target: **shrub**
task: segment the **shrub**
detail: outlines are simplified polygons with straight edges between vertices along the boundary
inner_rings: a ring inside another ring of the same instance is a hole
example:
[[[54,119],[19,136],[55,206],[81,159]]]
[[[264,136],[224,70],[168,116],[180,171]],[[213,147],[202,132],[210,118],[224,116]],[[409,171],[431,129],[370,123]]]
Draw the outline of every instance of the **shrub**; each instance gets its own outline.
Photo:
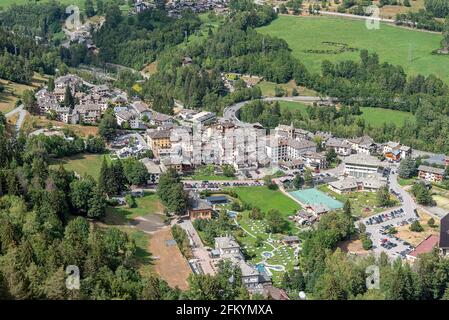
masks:
[[[410,229],[411,231],[416,232],[422,232],[424,229],[419,222],[420,221],[415,221],[411,224]]]
[[[129,194],[125,196],[125,200],[129,208],[136,208],[137,206],[137,204],[135,199],[131,194],[130,196]]]
[[[362,240],[362,245],[364,250],[370,250],[372,248],[373,244],[372,240],[370,238],[366,237],[365,236]]]

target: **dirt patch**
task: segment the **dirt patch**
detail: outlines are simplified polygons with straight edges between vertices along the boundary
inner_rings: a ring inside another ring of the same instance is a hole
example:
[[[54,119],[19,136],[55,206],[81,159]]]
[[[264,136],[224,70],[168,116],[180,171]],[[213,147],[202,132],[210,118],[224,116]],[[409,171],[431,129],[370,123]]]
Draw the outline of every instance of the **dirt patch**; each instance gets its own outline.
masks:
[[[428,226],[428,220],[432,217],[426,213],[418,209],[418,213],[420,217],[419,221],[421,225],[425,230],[421,232],[414,232],[410,230],[410,225],[401,226],[397,227],[398,234],[397,232],[396,236],[402,240],[406,241],[412,245],[416,246],[424,240],[431,235],[439,235],[439,224],[437,220],[435,221],[436,227],[432,228]]]
[[[161,229],[165,226],[164,220],[159,216],[154,214],[148,214],[150,215],[136,217],[136,218],[130,221],[130,224],[143,231],[147,233],[153,233]]]
[[[187,280],[191,272],[190,266],[186,260],[182,255],[177,245],[168,245],[167,241],[174,240],[169,226],[154,233],[150,240],[149,251],[153,254],[154,262],[154,271],[158,273],[170,286],[177,287],[182,290],[188,289],[188,284]]]
[[[357,239],[353,239],[355,240],[347,240],[343,242],[342,242],[337,246],[343,251],[349,253],[360,255],[366,255],[369,253],[368,251],[363,249],[363,246],[361,240]]]
[[[150,76],[156,73],[157,72],[157,68],[158,62],[156,61],[153,62],[145,66],[142,70],[143,73]]]

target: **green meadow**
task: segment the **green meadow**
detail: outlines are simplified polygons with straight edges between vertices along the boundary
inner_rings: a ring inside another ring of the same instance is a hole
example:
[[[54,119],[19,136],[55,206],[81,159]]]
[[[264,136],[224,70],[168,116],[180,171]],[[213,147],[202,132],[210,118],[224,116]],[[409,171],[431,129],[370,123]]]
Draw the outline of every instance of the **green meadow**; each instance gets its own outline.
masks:
[[[279,210],[281,214],[285,217],[289,216],[293,214],[300,209],[300,205],[296,202],[288,197],[278,190],[271,190],[264,186],[255,186],[251,187],[237,187],[230,189],[237,193],[241,201],[245,202],[258,207],[264,212],[268,212],[270,210],[275,209]]]
[[[402,66],[407,74],[419,74],[428,75],[433,73],[449,83],[449,56],[432,55],[432,51],[439,48],[442,36],[438,34],[407,29],[385,24],[381,24],[379,29],[368,30],[364,21],[329,17],[312,17],[280,16],[269,25],[259,28],[260,32],[281,38],[287,41],[294,55],[302,61],[310,71],[319,72],[321,67],[321,62],[326,59],[333,62],[351,59],[358,60],[360,50],[365,49],[378,54],[381,62],[386,62]]]
[[[109,163],[111,161],[109,155],[104,154],[80,154],[76,155],[59,159],[53,159],[50,164],[50,168],[57,168],[62,164],[66,170],[71,170],[76,172],[82,176],[86,175],[90,175],[96,180],[98,180],[100,173],[101,165],[103,161],[103,157],[106,157],[106,159]]]
[[[393,123],[397,126],[401,126],[405,122],[414,122],[415,120],[413,113],[381,108],[363,107],[359,109],[361,109],[362,113],[359,117],[363,118],[366,124],[369,124],[374,127],[381,127],[385,123],[389,124]]]
[[[405,122],[414,122],[415,120],[414,116],[412,113],[395,110],[380,108],[365,107],[361,107],[362,114],[357,117],[364,118],[365,123],[377,128],[383,126],[384,123],[390,124],[393,123],[397,126],[401,126]],[[304,115],[306,114],[307,105],[303,103],[297,102],[283,101],[279,101],[281,108],[286,108],[293,112],[293,111],[298,110]]]

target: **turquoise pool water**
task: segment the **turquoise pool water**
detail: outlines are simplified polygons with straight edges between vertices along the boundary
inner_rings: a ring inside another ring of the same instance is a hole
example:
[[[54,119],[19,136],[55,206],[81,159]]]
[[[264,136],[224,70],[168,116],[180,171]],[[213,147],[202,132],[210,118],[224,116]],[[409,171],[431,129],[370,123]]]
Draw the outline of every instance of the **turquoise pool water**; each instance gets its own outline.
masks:
[[[290,192],[288,193],[304,204],[320,204],[324,205],[330,209],[333,210],[339,209],[343,207],[342,203],[332,198],[326,194],[314,188],[309,189],[299,190]]]

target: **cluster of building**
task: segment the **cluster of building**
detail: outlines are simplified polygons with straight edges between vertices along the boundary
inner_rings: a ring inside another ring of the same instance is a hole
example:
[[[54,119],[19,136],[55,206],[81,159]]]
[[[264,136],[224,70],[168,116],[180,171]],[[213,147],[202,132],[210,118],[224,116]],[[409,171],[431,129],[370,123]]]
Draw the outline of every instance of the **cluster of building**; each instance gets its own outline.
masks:
[[[55,88],[51,91],[46,87],[37,92],[36,97],[39,110],[42,115],[53,113],[56,115],[56,120],[69,124],[97,124],[106,110],[109,106],[113,106],[117,123],[120,127],[130,129],[146,129],[148,125],[159,127],[173,124],[173,117],[151,110],[148,104],[135,97],[130,102],[125,92],[115,89],[110,89],[107,84],[94,85],[86,81],[75,75],[70,74],[55,79]],[[74,108],[64,106],[64,101],[67,89],[69,90],[75,102]]]
[[[92,124],[97,123],[108,107],[108,103],[114,98],[114,92],[110,90],[107,85],[94,85],[85,81],[78,76],[69,74],[58,78],[54,80],[55,86],[51,92],[47,86],[37,92],[36,97],[38,107],[41,114],[55,113],[57,120],[69,124],[75,124],[79,123]],[[74,107],[64,106],[64,101],[67,89],[69,90],[75,102]]]
[[[165,6],[169,16],[176,17],[180,16],[182,12],[189,9],[196,13],[206,12],[207,11],[214,10],[217,12],[225,12],[227,9],[228,0],[170,0],[166,2]],[[141,0],[134,0],[134,4],[133,13],[139,13],[151,8],[155,8],[155,4],[152,2]]]
[[[99,50],[94,43],[92,37],[92,31],[98,30],[102,26],[105,21],[105,18],[100,18],[97,23],[92,23],[91,21],[87,21],[83,24],[78,26],[75,23],[75,27],[72,29],[68,29],[64,28],[63,30],[66,35],[68,42],[64,43],[64,46],[68,47],[70,43],[74,43],[85,44],[88,50],[96,54],[100,51]]]
[[[130,103],[126,104],[122,104],[113,108],[116,116],[117,124],[123,128],[138,129],[146,129],[148,124],[154,126],[158,126],[171,125],[173,120],[170,116],[151,110],[148,104],[144,102],[137,98],[136,98]]]
[[[339,156],[348,156],[352,154],[377,155],[383,155],[388,162],[398,162],[412,154],[412,149],[409,147],[396,142],[390,141],[386,143],[376,143],[371,137],[367,136],[358,137],[350,139],[339,138],[333,137],[328,135],[323,136],[322,145],[327,149],[333,149]]]
[[[317,145],[314,139],[315,135],[307,131],[300,129],[296,129],[292,126],[280,125],[274,129],[274,133],[267,137],[266,150],[266,154],[271,163],[277,164],[281,167],[288,169],[299,169],[305,166],[316,171],[327,167],[327,165],[325,154],[317,152]]]
[[[264,79],[263,78],[263,77],[254,76],[250,75],[243,75],[235,73],[221,73],[221,78],[223,82],[223,84],[226,90],[230,92],[234,92],[235,90],[236,82],[239,80],[243,81],[245,85],[247,88],[251,88]]]

